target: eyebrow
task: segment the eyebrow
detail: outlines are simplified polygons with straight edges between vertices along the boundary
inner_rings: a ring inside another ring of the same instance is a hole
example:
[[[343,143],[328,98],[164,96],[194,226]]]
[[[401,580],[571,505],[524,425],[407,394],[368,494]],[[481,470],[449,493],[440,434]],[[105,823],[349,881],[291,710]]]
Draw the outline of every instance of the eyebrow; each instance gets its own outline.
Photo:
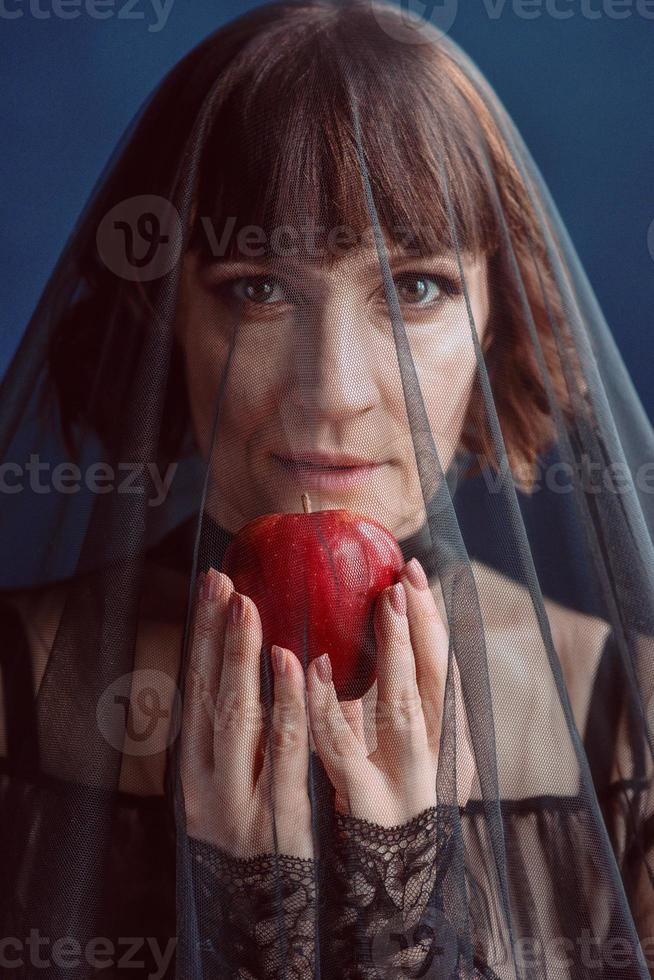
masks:
[[[262,270],[277,265],[281,268],[288,267],[307,272],[318,272],[328,269],[332,269],[349,256],[357,256],[355,263],[359,272],[363,274],[380,268],[382,263],[377,250],[367,248],[364,253],[352,251],[332,262],[324,262],[301,259],[290,256],[277,257],[268,255],[223,259],[210,259],[207,263],[207,267],[212,270],[227,269],[233,268],[235,271],[252,270],[251,274],[256,275]],[[387,247],[387,256],[389,263],[430,262],[439,262],[454,266],[458,273],[458,262],[454,249],[437,253],[415,254],[402,247]],[[466,261],[462,255],[462,262]]]

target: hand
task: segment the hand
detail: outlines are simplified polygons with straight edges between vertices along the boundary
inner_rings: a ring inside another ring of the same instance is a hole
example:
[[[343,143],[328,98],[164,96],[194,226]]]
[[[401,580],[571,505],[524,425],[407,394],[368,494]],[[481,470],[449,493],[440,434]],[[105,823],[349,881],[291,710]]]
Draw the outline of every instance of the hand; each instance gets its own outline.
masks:
[[[235,592],[231,578],[211,568],[198,589],[184,699],[181,750],[181,771],[189,836],[202,839],[238,858],[273,852],[304,858],[312,857],[310,802],[307,787],[309,750],[303,670],[296,656],[284,648],[273,648],[274,702],[270,736],[266,738],[260,694],[260,667],[262,644],[262,624],[254,601]],[[243,613],[238,621],[232,620],[232,609]]]
[[[410,584],[405,565],[399,582],[379,595],[373,615],[377,649],[376,745],[371,753],[365,741],[363,702],[337,702],[328,655],[313,660],[308,669],[308,702],[311,728],[317,751],[336,792],[337,810],[382,826],[402,825],[436,803],[436,778],[448,660],[448,636],[422,568],[414,558],[418,585]],[[457,723],[456,743],[458,804],[464,806],[469,797],[474,773],[474,762],[464,709],[458,666],[452,661]]]

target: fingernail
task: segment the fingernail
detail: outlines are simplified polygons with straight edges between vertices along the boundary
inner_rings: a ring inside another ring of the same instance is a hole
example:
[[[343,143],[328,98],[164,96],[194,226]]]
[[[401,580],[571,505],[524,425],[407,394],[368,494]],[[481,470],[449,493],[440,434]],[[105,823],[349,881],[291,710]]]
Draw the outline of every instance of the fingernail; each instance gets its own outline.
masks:
[[[279,676],[283,676],[286,672],[287,668],[286,650],[277,645],[273,644],[271,650],[271,656],[274,673]]]
[[[206,602],[210,601],[213,597],[212,576],[208,573],[204,573],[202,579],[201,587],[200,591],[201,599]]]
[[[406,595],[403,587],[401,583],[396,583],[387,593],[389,603],[394,612],[401,616],[405,615],[407,610],[406,599]]]
[[[424,570],[417,558],[413,557],[406,565],[404,571],[409,582],[418,590],[426,590],[429,586],[428,580]]]
[[[243,596],[239,592],[234,592],[230,600],[229,613],[232,624],[238,624],[244,619],[245,609],[245,601]]]
[[[332,676],[332,672],[330,660],[328,655],[325,654],[315,660],[316,671],[321,682],[327,684],[331,682]]]
[[[210,567],[207,572],[202,574],[202,580],[200,588],[200,594],[203,601],[215,601],[222,597],[225,593],[226,587],[226,577],[215,569]]]

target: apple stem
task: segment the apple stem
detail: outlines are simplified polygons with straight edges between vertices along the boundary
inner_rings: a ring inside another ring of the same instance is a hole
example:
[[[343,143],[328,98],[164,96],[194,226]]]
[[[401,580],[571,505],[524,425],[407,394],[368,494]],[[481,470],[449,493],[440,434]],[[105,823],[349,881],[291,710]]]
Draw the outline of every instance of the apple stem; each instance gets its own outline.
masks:
[[[308,493],[303,492],[301,497],[303,509],[305,514],[311,514],[311,502]]]

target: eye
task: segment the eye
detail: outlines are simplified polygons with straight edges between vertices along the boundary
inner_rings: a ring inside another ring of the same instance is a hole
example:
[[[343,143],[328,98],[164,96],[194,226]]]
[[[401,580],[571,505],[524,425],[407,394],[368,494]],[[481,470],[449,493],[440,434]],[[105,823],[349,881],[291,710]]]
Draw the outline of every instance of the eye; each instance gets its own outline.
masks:
[[[443,294],[451,295],[458,291],[455,284],[443,278],[423,273],[416,273],[409,272],[396,276],[394,280],[398,296],[401,302],[415,306],[427,306],[441,299]]]
[[[281,285],[274,277],[267,275],[261,276],[248,276],[233,280],[230,285],[233,295],[240,300],[259,305],[268,305],[285,300],[285,295]]]

